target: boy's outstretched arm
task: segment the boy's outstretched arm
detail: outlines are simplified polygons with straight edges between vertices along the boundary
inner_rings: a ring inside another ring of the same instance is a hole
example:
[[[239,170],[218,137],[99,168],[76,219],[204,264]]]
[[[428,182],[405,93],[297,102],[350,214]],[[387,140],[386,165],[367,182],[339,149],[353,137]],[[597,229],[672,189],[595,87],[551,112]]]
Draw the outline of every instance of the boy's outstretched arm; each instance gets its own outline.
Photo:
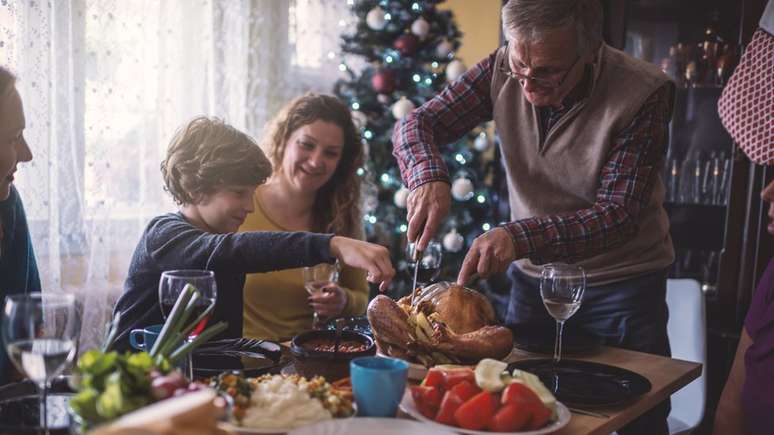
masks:
[[[330,240],[330,246],[331,254],[338,258],[342,262],[347,265],[368,271],[367,277],[368,281],[379,284],[380,291],[385,291],[389,285],[395,273],[395,271],[392,265],[388,249],[383,246],[345,237],[335,236]]]
[[[147,242],[144,247],[148,255],[161,270],[168,270],[184,268],[197,268],[245,273],[263,272],[314,265],[323,262],[333,262],[337,257],[342,263],[368,271],[368,281],[379,283],[382,290],[386,289],[395,273],[391,263],[388,250],[382,246],[344,237],[304,232],[253,232],[214,234],[200,230],[179,217],[173,214],[162,217],[151,223],[147,231]]]

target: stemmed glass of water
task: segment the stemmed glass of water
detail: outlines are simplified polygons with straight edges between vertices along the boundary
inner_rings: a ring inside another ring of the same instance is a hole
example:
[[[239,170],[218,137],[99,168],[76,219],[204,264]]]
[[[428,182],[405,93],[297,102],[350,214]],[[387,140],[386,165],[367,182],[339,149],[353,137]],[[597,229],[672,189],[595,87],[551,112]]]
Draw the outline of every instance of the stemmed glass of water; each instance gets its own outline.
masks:
[[[562,337],[564,322],[577,312],[580,307],[586,284],[586,276],[583,267],[559,263],[552,263],[544,266],[541,273],[540,290],[543,302],[548,312],[557,322],[554,352],[554,363],[560,362],[561,358]]]
[[[310,295],[322,292],[328,291],[333,287],[338,286],[339,269],[338,262],[333,263],[321,263],[317,265],[303,268],[303,278],[305,288]],[[322,321],[318,313],[314,310],[312,328],[317,329],[322,328]]]
[[[189,319],[193,320],[199,318],[206,310],[210,309],[210,314],[204,317],[200,321],[189,334],[188,341],[193,340],[206,326],[214,310],[209,308],[215,305],[217,298],[217,287],[214,272],[206,270],[175,270],[163,272],[159,282],[159,300],[163,316],[165,320],[171,312],[180,294],[185,287],[190,284],[198,290],[200,296],[195,302],[193,313]],[[187,368],[186,373],[189,379],[193,380],[193,366],[191,352],[187,358]]]
[[[47,391],[53,378],[62,372],[75,357],[81,324],[80,315],[74,296],[70,294],[38,293],[28,293],[8,296],[5,300],[2,322],[2,334],[9,357],[16,367],[38,386],[40,397],[40,423],[44,433],[48,433],[47,404]]]

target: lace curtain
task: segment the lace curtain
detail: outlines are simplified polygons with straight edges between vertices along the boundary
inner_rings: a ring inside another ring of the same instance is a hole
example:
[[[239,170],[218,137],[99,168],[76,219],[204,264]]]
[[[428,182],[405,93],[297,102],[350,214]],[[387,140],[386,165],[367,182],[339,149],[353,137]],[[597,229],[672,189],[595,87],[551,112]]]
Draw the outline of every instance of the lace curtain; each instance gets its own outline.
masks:
[[[27,121],[25,135],[35,156],[32,162],[20,165],[16,184],[24,200],[45,291],[75,292],[84,307],[81,349],[99,344],[114,301],[121,291],[131,254],[149,218],[176,208],[162,188],[159,166],[172,133],[185,121],[199,114],[215,115],[258,138],[265,122],[289,99],[307,90],[329,92],[338,74],[338,35],[351,21],[346,2],[329,0],[69,0],[63,1],[3,0],[0,4],[0,61],[17,73]]]

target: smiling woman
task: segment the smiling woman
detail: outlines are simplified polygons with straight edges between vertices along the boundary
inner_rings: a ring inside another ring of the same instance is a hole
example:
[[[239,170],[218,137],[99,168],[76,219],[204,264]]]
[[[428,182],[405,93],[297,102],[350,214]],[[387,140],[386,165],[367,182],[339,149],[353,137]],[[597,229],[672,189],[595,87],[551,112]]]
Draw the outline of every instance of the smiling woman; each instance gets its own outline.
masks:
[[[310,93],[292,100],[272,121],[261,145],[274,164],[274,171],[268,182],[257,189],[255,197],[256,211],[248,217],[241,231],[321,231],[362,239],[363,231],[359,201],[361,180],[356,171],[362,164],[363,150],[348,107],[333,96]],[[368,293],[365,277],[361,272],[344,266],[340,275],[340,286],[330,287],[326,291],[309,295],[304,288],[302,273],[299,269],[248,275],[244,290],[244,334],[249,337],[278,340],[285,340],[300,332],[312,328],[313,311],[323,318],[364,314]]]

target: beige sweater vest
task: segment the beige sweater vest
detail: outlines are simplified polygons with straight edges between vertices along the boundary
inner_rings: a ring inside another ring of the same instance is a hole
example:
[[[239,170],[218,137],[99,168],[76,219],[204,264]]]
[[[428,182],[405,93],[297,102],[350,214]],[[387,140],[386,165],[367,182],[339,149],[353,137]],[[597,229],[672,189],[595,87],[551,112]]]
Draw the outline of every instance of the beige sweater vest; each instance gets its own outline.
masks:
[[[618,50],[602,44],[593,68],[593,79],[589,97],[576,104],[541,138],[537,109],[524,97],[519,81],[509,78],[496,67],[503,62],[506,52],[504,47],[497,52],[491,88],[494,116],[509,185],[509,198],[512,220],[571,212],[592,207],[600,184],[600,172],[609,159],[608,154],[617,135],[628,126],[649,96],[669,80],[656,66],[633,58]],[[636,218],[637,230],[633,237],[622,245],[603,253],[591,256],[577,262],[586,269],[588,286],[596,286],[615,282],[663,269],[673,262],[674,256],[667,215],[662,205],[665,191],[660,166],[656,182],[647,204]],[[540,267],[527,259],[518,260],[519,268],[530,276],[539,277]]]

